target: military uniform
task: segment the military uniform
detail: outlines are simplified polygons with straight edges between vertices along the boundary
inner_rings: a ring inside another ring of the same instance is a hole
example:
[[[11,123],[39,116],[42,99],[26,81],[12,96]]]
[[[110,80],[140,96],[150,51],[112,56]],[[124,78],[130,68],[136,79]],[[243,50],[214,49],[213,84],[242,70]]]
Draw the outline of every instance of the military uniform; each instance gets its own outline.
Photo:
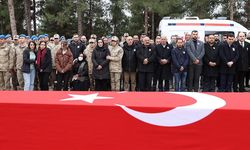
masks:
[[[15,68],[17,72],[17,77],[19,85],[18,91],[19,90],[23,90],[24,86],[24,82],[22,70],[23,60],[23,52],[27,47],[27,45],[22,45],[24,46],[19,45],[15,47],[14,56],[14,62]]]
[[[0,45],[0,90],[10,90],[10,72],[9,72],[12,67],[13,69],[13,60],[10,58],[13,58],[13,53],[11,51],[11,47],[6,43]]]
[[[111,90],[114,91],[119,91],[120,89],[120,83],[122,68],[122,58],[124,53],[123,49],[119,46],[118,45],[114,47],[111,46],[109,47],[110,55],[109,59],[110,61],[109,65],[111,81]]]

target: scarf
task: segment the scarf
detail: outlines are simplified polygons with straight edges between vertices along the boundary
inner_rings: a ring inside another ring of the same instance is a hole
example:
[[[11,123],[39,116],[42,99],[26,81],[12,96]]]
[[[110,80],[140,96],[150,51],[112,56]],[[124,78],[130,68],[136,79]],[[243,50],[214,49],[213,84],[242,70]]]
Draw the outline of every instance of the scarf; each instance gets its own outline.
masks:
[[[37,61],[37,65],[39,69],[41,69],[41,65],[44,61],[45,55],[47,51],[47,49],[46,48],[42,50],[39,48],[38,50]]]

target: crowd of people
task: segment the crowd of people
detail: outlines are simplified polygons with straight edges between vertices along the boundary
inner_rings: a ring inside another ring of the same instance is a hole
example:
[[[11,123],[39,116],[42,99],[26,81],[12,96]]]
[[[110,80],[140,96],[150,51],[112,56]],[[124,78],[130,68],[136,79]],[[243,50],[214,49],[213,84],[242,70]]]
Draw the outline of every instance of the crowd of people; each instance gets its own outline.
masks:
[[[223,35],[221,42],[217,34],[206,35],[203,43],[200,39],[198,31],[195,30],[190,33],[185,34],[184,39],[174,35],[169,41],[166,36],[157,36],[156,39],[151,39],[145,34],[129,36],[126,32],[121,38],[121,42],[117,36],[103,37],[99,38],[93,33],[87,41],[86,35],[80,36],[75,33],[69,41],[57,34],[51,37],[47,34],[29,37],[23,34],[19,35],[0,35],[0,90],[22,90],[26,91],[39,90],[43,91],[54,90],[59,91],[63,90],[84,91],[166,91],[175,90],[173,91],[207,92],[246,92],[249,86],[250,68],[250,33],[247,35],[241,31],[236,37],[232,34]]]

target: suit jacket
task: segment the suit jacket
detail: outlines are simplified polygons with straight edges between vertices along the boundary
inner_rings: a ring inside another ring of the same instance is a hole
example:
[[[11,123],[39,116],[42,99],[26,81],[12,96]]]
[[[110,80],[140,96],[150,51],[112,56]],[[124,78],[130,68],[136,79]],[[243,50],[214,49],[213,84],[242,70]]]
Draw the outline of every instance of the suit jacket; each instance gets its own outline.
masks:
[[[239,56],[239,52],[236,45],[234,44],[233,43],[230,47],[226,41],[225,43],[224,43],[219,47],[220,63],[220,73],[227,74],[235,74],[236,70],[236,66]],[[227,63],[231,61],[233,61],[233,63],[232,67],[228,67]]]
[[[239,41],[237,41],[233,44],[235,44],[239,52],[239,58],[237,62],[237,66],[236,70],[239,71],[248,71],[248,67],[249,59],[248,57],[250,49],[250,44],[249,44],[246,42],[244,42],[244,47],[242,47]]]
[[[189,40],[185,45],[185,47],[187,50],[187,52],[190,58],[190,64],[194,64],[193,63],[197,58],[200,61],[198,65],[202,65],[203,64],[202,60],[205,53],[204,44],[202,41],[198,40],[197,41],[197,48],[196,48],[193,40]]]

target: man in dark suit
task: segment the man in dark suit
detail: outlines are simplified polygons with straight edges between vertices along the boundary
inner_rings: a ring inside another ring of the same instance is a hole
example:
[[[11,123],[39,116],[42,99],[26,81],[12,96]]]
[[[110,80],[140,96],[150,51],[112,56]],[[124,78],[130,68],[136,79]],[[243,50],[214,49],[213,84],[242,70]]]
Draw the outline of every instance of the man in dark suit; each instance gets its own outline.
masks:
[[[248,55],[250,48],[248,43],[246,41],[245,43],[246,36],[245,38],[245,33],[241,32],[238,35],[238,41],[237,41],[234,43],[236,46],[239,52],[239,58],[237,62],[236,75],[235,73],[233,88],[235,92],[246,92],[244,85],[244,79],[246,74],[248,70]],[[239,88],[238,86],[239,84]]]
[[[156,45],[155,50],[156,48],[156,58],[158,66],[157,70],[156,71],[157,76],[159,80],[159,84],[158,85],[159,91],[169,91],[169,81],[171,77],[172,79],[171,68],[171,52],[173,48],[173,46],[167,42],[167,38],[166,36],[162,36],[161,39],[161,44]],[[164,85],[163,87],[163,83],[164,81]]]
[[[150,91],[152,88],[151,84],[154,72],[154,67],[155,55],[156,57],[154,46],[150,44],[150,39],[149,37],[145,37],[144,39],[143,37],[143,44],[139,47],[137,48],[136,53],[137,58],[138,62],[138,69],[139,91]]]
[[[199,88],[199,81],[202,70],[202,66],[203,64],[202,60],[205,53],[204,47],[204,43],[202,41],[198,40],[198,31],[195,30],[191,32],[192,39],[187,42],[185,46],[187,50],[187,52],[190,58],[188,73],[188,91],[193,91],[198,92]]]
[[[228,34],[227,37],[227,41],[220,45],[219,49],[220,61],[220,87],[219,91],[224,92],[231,92],[232,88],[233,79],[236,71],[236,64],[238,60],[239,56],[239,52],[236,45],[234,44],[235,38],[233,34]]]
[[[203,81],[203,91],[206,92],[214,92],[215,90],[215,84],[218,74],[219,68],[219,54],[218,45],[215,41],[215,36],[212,34],[208,36],[208,42],[204,44],[205,50],[203,74],[204,76]]]

